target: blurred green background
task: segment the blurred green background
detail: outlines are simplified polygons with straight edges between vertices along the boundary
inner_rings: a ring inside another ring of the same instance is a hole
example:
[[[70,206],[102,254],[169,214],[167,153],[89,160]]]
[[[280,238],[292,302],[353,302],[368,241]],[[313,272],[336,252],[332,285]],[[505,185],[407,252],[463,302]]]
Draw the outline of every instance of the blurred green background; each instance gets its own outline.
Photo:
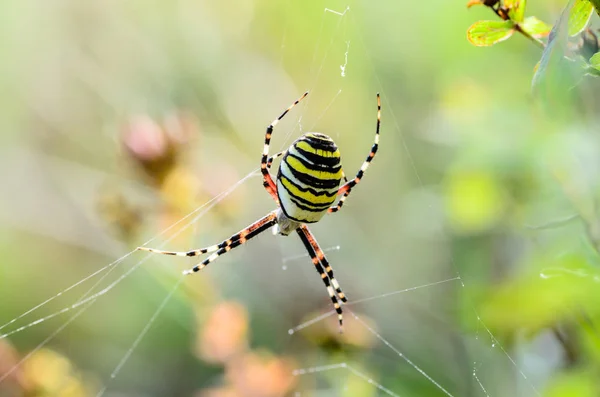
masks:
[[[382,93],[381,147],[377,157],[340,212],[311,227],[351,301],[376,298],[347,307],[345,333],[339,336],[334,316],[319,320],[290,335],[288,330],[331,310],[327,294],[299,240],[265,234],[218,260],[201,273],[185,278],[129,357],[128,351],[185,270],[197,262],[136,252],[0,331],[8,332],[57,311],[111,284],[147,258],[139,267],[67,324],[77,308],[0,340],[0,396],[212,396],[374,396],[383,395],[420,396],[597,396],[600,365],[598,239],[597,209],[599,142],[594,96],[579,98],[588,108],[558,99],[560,112],[549,113],[537,105],[530,92],[531,77],[542,52],[520,35],[491,48],[475,48],[466,39],[466,30],[474,21],[497,17],[483,6],[467,10],[465,1],[265,1],[212,2],[203,0],[102,2],[9,0],[0,5],[0,174],[0,327],[151,239],[149,246],[181,251],[217,243],[275,208],[257,175],[246,177],[258,168],[266,125],[307,89],[311,94],[276,127],[270,152],[282,151],[303,132],[318,131],[330,135],[340,148],[347,176],[355,174],[372,145],[376,116],[375,92]],[[566,1],[531,1],[526,12],[553,24]],[[327,366],[311,374],[293,376],[293,369]],[[172,229],[167,227],[210,201]]]

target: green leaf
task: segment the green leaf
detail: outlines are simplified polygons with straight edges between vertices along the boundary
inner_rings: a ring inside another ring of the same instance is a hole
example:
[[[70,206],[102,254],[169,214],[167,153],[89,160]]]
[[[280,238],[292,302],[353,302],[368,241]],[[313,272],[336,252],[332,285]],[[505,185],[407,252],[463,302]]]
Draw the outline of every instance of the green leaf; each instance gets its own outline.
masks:
[[[593,8],[592,3],[588,0],[576,0],[574,4],[570,14],[568,23],[569,29],[569,35],[574,36],[578,34],[585,29],[589,22],[592,14]]]
[[[523,22],[526,5],[526,0],[505,0],[504,5],[509,11],[508,13],[511,20],[517,23]]]
[[[599,70],[591,66],[586,69],[585,70],[586,75],[588,75],[594,77],[600,77],[600,70]]]
[[[467,38],[474,46],[490,46],[507,39],[515,32],[515,24],[511,21],[478,21],[469,28],[467,32]]]
[[[599,313],[599,308],[596,304],[600,298],[600,291],[596,280],[600,276],[600,272],[586,260],[585,256],[572,252],[558,257],[545,254],[530,258],[528,262],[522,264],[524,269],[537,269],[510,280],[506,281],[493,288],[482,306],[480,313],[485,322],[494,329],[499,329],[510,332],[517,330],[527,330],[531,332],[537,332],[557,324],[566,319],[572,319],[574,308],[592,318],[596,318]]]
[[[553,27],[540,20],[536,17],[532,16],[527,18],[521,23],[519,25],[524,31],[533,37],[538,38],[547,36],[550,32]]]
[[[598,70],[600,70],[600,52],[595,54],[590,58],[589,62],[592,67]]]
[[[559,373],[551,378],[548,383],[547,389],[544,395],[548,397],[592,397],[596,395],[597,390],[596,379],[594,379],[592,375],[581,370],[575,370],[571,371],[566,371],[562,373]]]

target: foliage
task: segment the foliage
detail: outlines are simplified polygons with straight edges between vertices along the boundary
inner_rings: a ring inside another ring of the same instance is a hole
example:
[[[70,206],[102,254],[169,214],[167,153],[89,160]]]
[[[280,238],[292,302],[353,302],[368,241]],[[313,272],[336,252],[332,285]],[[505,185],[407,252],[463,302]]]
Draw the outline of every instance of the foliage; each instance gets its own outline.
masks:
[[[472,25],[467,31],[467,37],[472,44],[479,46],[490,46],[507,39],[516,31],[533,40],[537,43],[539,38],[547,36],[549,34],[551,27],[536,17],[532,16],[525,18],[526,0],[507,0],[503,1],[473,0],[468,3],[468,7],[476,5],[483,5],[488,7],[496,13],[504,22],[492,21],[479,21]]]
[[[577,213],[569,222],[578,219],[584,226],[581,232],[582,244],[560,249],[543,245],[533,257],[521,258],[519,275],[502,283],[488,295],[483,312],[490,326],[510,339],[523,331],[531,340],[548,331],[555,335],[562,345],[565,359],[563,366],[565,370],[548,385],[545,396],[592,396],[598,394],[598,385],[593,379],[600,369],[600,336],[597,331],[600,326],[600,312],[594,302],[598,302],[598,283],[600,279],[600,254],[597,229],[598,215],[593,207],[599,193],[597,183],[579,175],[572,167],[579,150],[565,145],[556,159],[543,163]],[[502,24],[503,30],[520,33],[544,49],[532,79],[533,94],[532,103],[541,105],[543,117],[558,123],[564,130],[575,124],[584,129],[578,137],[596,146],[598,142],[585,132],[585,128],[598,122],[597,116],[576,105],[582,101],[595,101],[586,97],[585,87],[594,85],[593,78],[598,77],[600,55],[597,35],[589,26],[594,9],[599,10],[597,2],[582,0],[568,2],[553,26],[545,42],[536,41],[535,29],[523,27],[524,1],[505,1],[472,1],[468,5],[484,5],[498,15],[503,21],[479,21],[468,29],[468,38],[476,46],[489,46],[505,39],[500,33],[481,29],[488,24]],[[542,233],[546,226],[532,227],[533,233]],[[564,224],[555,224],[549,228],[564,228]],[[568,132],[558,130],[557,134],[565,136]],[[539,32],[549,33],[545,26]]]

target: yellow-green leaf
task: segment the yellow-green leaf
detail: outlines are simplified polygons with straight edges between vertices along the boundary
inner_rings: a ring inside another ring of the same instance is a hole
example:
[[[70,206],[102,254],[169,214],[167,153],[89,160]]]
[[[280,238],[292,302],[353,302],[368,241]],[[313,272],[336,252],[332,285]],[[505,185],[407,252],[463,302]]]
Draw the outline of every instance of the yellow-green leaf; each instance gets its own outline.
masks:
[[[467,38],[474,46],[490,46],[507,39],[515,32],[515,24],[511,21],[478,21],[469,28],[467,32]]]
[[[593,397],[597,395],[597,381],[593,376],[588,373],[582,372],[570,371],[558,375],[549,380],[546,393],[544,395],[548,397]]]
[[[598,70],[600,70],[600,52],[595,54],[590,58],[589,62],[592,67]]]
[[[523,22],[526,5],[526,0],[505,0],[504,5],[508,10],[509,18],[514,22],[518,23]]]
[[[522,268],[539,270],[524,274],[517,278],[505,282],[495,287],[486,300],[480,311],[481,316],[490,327],[507,332],[514,332],[518,330],[526,330],[532,333],[551,327],[564,320],[573,316],[573,308],[594,318],[600,313],[596,304],[600,298],[597,280],[600,274],[596,268],[588,263],[584,255],[578,253],[559,257],[545,256],[532,258],[526,263],[521,264]]]
[[[540,20],[536,17],[532,16],[531,17],[525,18],[523,22],[519,24],[522,30],[523,30],[533,37],[537,38],[546,37],[550,32],[553,27]]]
[[[571,10],[568,23],[569,29],[569,35],[574,36],[578,34],[585,29],[589,22],[592,14],[593,8],[592,3],[588,0],[576,0]]]

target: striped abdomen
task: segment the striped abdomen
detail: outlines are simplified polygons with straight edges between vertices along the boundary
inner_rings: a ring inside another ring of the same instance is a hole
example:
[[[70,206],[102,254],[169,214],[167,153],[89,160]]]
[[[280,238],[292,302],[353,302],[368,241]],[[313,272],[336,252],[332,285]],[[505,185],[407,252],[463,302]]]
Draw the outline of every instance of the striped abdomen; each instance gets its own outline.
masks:
[[[319,221],[335,201],[342,176],[341,162],[339,150],[331,138],[319,133],[307,133],[293,143],[281,161],[277,178],[277,192],[282,210],[287,217],[298,222],[311,223]]]

